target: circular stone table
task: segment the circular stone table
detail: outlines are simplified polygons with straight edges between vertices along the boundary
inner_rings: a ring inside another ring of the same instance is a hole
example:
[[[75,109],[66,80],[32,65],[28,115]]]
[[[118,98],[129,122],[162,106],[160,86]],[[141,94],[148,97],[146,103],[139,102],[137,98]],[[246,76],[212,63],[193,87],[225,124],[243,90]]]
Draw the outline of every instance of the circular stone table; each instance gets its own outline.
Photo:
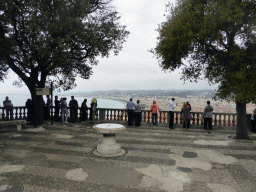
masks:
[[[98,124],[93,126],[93,130],[99,133],[103,133],[103,142],[97,145],[97,149],[93,151],[94,154],[98,156],[109,157],[113,157],[123,155],[125,152],[125,150],[121,149],[121,148],[120,144],[116,143],[116,139],[115,135],[116,133],[124,131],[126,129],[125,126],[124,126],[120,124],[108,123],[104,123],[106,124]]]

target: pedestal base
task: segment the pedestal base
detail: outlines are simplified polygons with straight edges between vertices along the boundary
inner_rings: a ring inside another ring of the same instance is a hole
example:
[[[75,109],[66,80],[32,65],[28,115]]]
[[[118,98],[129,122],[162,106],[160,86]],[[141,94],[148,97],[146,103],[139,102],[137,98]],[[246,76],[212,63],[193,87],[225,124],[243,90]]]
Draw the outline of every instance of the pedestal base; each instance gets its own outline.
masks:
[[[111,155],[108,155],[100,154],[97,150],[96,148],[93,152],[93,154],[101,157],[115,157],[123,155],[125,152],[125,150],[123,149],[121,149],[120,153]]]
[[[123,155],[125,152],[125,150],[121,149],[121,148],[120,144],[116,143],[116,139],[115,134],[117,133],[125,130],[125,128],[123,125],[115,124],[101,124],[93,126],[93,130],[97,131],[98,132],[103,133],[103,142],[97,145],[97,149],[93,151],[94,154],[98,156],[107,157],[113,157]]]
[[[102,143],[98,144],[96,149],[97,153],[101,155],[102,156],[118,156],[124,154],[122,151],[120,144],[116,143],[116,139],[115,134],[103,134],[103,139]]]

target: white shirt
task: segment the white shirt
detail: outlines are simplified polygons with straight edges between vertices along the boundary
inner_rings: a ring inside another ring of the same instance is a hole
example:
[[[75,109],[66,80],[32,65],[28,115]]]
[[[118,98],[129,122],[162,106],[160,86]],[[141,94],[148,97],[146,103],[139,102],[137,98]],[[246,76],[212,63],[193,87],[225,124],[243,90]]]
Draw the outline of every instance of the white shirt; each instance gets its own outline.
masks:
[[[171,100],[169,101],[168,102],[168,111],[174,111],[174,110],[176,106],[175,106],[173,101]]]

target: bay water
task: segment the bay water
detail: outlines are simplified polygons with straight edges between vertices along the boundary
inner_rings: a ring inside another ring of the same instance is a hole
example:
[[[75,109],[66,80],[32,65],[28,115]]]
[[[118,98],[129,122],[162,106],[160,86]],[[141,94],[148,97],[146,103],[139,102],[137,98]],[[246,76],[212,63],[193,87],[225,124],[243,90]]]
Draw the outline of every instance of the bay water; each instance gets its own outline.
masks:
[[[25,106],[27,99],[31,98],[30,94],[25,94],[19,93],[21,94],[0,94],[0,106],[3,107],[3,102],[5,99],[7,95],[11,101],[12,102],[14,107],[21,106]],[[109,99],[105,99],[97,98],[97,107],[100,108],[114,108],[121,109],[125,108],[125,104],[121,102]],[[94,98],[84,97],[77,97],[74,95],[75,98],[78,102],[79,107],[81,107],[81,105],[85,98],[86,100],[87,98],[87,106],[90,107],[91,100]],[[60,100],[60,98],[65,97],[67,98],[67,102],[68,104],[71,99],[71,94],[70,96],[65,95],[65,96],[58,95],[58,99]],[[45,103],[46,101],[46,96],[43,96]],[[54,99],[55,95],[53,95],[53,106],[54,104]]]

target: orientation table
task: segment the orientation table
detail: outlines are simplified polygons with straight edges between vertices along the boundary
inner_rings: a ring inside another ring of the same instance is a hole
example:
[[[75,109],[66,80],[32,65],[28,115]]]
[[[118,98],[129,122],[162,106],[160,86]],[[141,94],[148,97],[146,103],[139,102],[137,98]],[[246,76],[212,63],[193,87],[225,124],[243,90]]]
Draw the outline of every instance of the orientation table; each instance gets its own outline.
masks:
[[[93,126],[93,130],[99,133],[102,133],[103,135],[103,142],[97,145],[97,149],[93,151],[94,154],[98,156],[109,157],[113,157],[122,155],[125,153],[125,149],[121,149],[120,143],[119,145],[116,141],[115,133],[122,132],[126,129],[125,126],[124,126],[120,124],[108,123],[104,123],[102,124],[98,124]]]

